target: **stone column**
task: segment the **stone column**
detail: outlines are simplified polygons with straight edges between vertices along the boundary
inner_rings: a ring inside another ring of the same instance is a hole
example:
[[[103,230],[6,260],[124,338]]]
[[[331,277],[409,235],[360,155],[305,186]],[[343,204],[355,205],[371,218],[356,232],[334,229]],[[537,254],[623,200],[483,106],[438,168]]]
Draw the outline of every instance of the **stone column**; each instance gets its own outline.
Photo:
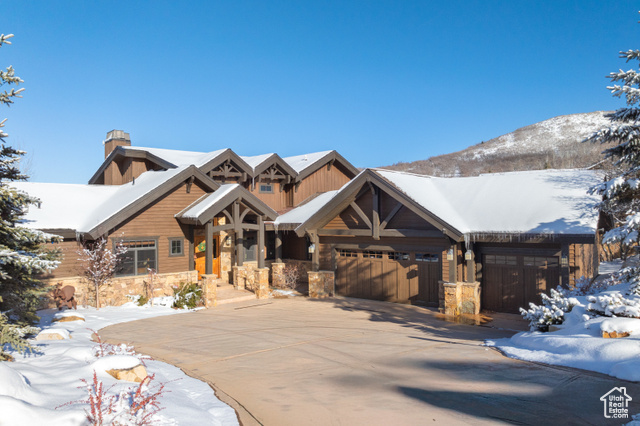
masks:
[[[233,284],[236,290],[244,290],[246,287],[246,267],[242,266],[233,266],[233,279],[234,277]]]
[[[284,273],[285,263],[279,262],[275,262],[271,264],[272,272],[272,283],[273,287],[278,288],[282,288],[285,283]]]
[[[454,316],[460,314],[459,307],[459,303],[461,296],[461,288],[457,283],[443,282],[444,296],[444,315],[452,315]]]
[[[254,287],[257,299],[265,299],[269,298],[269,268],[259,268],[254,271],[255,276]]]
[[[309,289],[309,297],[316,298],[324,298],[334,296],[335,291],[334,288],[334,284],[335,280],[333,271],[308,271]]]
[[[202,274],[202,285],[204,303],[206,308],[216,307],[217,303],[217,275],[213,274]]]
[[[459,310],[461,314],[478,315],[480,312],[481,303],[480,294],[480,282],[467,282],[465,283],[460,283],[461,289],[461,299],[459,305]]]

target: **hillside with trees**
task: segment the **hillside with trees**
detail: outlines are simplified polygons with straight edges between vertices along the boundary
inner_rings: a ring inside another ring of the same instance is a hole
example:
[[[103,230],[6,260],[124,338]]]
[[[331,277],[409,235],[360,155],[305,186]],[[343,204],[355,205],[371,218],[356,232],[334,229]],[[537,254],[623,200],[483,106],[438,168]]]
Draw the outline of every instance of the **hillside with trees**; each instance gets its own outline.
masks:
[[[578,168],[590,167],[602,161],[602,151],[606,148],[599,144],[581,142],[586,138],[611,123],[604,117],[605,111],[559,116],[518,129],[510,133],[477,144],[458,152],[433,157],[423,160],[396,163],[382,168],[436,176],[471,176],[487,173],[527,170]]]

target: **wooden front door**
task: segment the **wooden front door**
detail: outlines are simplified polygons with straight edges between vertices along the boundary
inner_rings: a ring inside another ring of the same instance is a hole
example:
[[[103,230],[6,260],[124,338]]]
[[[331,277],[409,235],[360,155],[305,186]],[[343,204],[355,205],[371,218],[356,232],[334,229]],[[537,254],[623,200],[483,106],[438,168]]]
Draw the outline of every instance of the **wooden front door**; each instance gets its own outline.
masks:
[[[204,230],[196,230],[194,236],[195,266],[198,273],[198,279],[200,279],[202,274],[206,274],[206,239]],[[213,235],[212,260],[212,273],[220,277],[220,258],[219,235]]]

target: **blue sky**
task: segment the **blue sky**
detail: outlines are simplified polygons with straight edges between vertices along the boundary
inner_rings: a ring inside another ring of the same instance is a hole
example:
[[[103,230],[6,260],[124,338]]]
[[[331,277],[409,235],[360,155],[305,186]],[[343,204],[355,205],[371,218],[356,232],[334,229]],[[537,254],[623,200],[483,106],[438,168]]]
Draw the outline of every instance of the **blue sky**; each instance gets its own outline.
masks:
[[[242,156],[273,152],[286,156],[335,148],[357,167],[376,167],[451,152],[557,115],[619,108],[624,104],[605,89],[609,72],[632,67],[617,57],[617,51],[640,47],[639,3],[630,1],[421,1],[206,1],[202,2],[136,1],[5,1],[0,18],[0,33],[14,33],[13,45],[0,48],[0,68],[12,65],[24,80],[25,97],[0,113],[7,120],[8,143],[30,152],[32,181],[86,183],[105,156],[101,143],[109,129],[130,131],[133,145],[201,151],[230,147]]]

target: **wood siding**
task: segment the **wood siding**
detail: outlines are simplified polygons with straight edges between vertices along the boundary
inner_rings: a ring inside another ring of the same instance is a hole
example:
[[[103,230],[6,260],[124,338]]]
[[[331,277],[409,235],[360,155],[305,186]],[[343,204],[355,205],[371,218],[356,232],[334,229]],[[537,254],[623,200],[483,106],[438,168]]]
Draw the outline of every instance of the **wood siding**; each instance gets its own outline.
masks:
[[[573,286],[577,280],[584,276],[588,278],[593,278],[598,273],[597,268],[599,261],[599,253],[595,244],[571,244],[569,247],[570,282]]]
[[[303,201],[315,194],[338,189],[351,180],[341,166],[334,164],[330,169],[327,163],[321,167],[316,171],[308,176],[299,183],[298,188],[294,190],[293,199],[294,206],[298,206]]]
[[[183,183],[143,210],[134,215],[128,220],[110,233],[111,242],[116,238],[132,239],[145,237],[158,239],[157,252],[157,273],[163,273],[180,272],[189,270],[188,237],[188,227],[179,223],[173,216],[206,193],[198,184],[192,185],[190,193],[186,193],[186,184]],[[184,237],[183,247],[184,251],[184,256],[169,256],[169,238]]]
[[[255,189],[252,189],[252,186],[250,182],[245,186],[249,192],[250,192],[270,207],[277,212],[281,211],[291,206],[287,206],[287,201],[290,197],[288,193],[293,190],[291,185],[284,185],[283,191],[280,191],[280,185],[279,181],[271,181],[267,179],[262,182],[255,181]],[[260,193],[260,183],[265,184],[271,184],[273,187],[273,193]]]
[[[98,183],[103,183],[106,185],[121,185],[130,182],[135,178],[137,178],[143,173],[150,170],[160,170],[160,167],[147,160],[136,158],[129,158],[125,157],[112,162],[105,168],[103,179],[99,180]]]
[[[79,263],[77,259],[79,256],[78,251],[80,247],[79,243],[74,239],[66,239],[60,243],[46,245],[45,247],[50,250],[59,250],[61,255],[61,263],[59,267],[52,271],[52,273],[44,275],[43,278],[60,278],[78,276],[81,272]]]

